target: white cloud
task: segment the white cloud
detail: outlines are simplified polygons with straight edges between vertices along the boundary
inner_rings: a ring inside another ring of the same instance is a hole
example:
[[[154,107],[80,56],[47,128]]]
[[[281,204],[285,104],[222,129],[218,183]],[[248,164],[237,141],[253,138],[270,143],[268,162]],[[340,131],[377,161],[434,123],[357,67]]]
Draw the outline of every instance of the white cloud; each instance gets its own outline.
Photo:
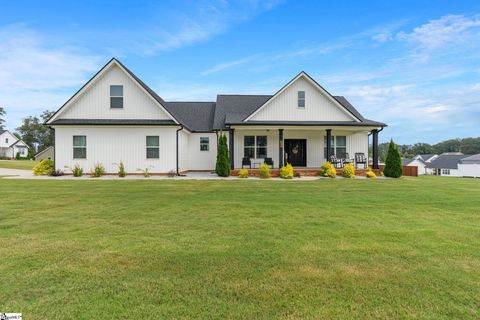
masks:
[[[12,129],[19,125],[21,118],[46,109],[52,110],[57,108],[70,96],[72,87],[77,87],[84,83],[88,76],[98,69],[99,58],[85,53],[76,48],[51,45],[47,39],[37,32],[22,24],[18,24],[0,28],[0,104],[7,109],[6,126]]]

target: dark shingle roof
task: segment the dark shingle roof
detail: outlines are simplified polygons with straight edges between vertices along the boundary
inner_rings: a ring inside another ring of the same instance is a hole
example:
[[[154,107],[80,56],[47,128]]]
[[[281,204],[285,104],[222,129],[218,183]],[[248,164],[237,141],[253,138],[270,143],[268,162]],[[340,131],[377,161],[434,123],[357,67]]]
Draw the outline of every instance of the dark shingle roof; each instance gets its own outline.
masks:
[[[217,100],[214,118],[213,127],[214,130],[220,130],[225,128],[225,121],[228,116],[228,120],[242,121],[246,117],[257,109],[272,97],[271,95],[217,95]]]
[[[215,108],[215,102],[167,102],[166,107],[171,114],[182,124],[189,130],[195,132],[205,132],[213,130],[213,123]]]
[[[155,119],[57,119],[52,122],[51,125],[161,125],[175,125],[175,122],[172,120],[167,120],[163,119],[159,120]]]
[[[428,168],[435,168],[439,169],[443,168],[448,169],[456,169],[458,168],[458,164],[461,159],[468,157],[467,155],[459,154],[441,154],[441,155],[430,163],[429,163],[425,166]]]
[[[422,154],[418,155],[422,158],[422,160],[426,161],[435,155],[436,154]]]
[[[474,154],[476,155],[468,156],[467,156],[460,161],[462,163],[476,163],[480,162],[480,154]]]

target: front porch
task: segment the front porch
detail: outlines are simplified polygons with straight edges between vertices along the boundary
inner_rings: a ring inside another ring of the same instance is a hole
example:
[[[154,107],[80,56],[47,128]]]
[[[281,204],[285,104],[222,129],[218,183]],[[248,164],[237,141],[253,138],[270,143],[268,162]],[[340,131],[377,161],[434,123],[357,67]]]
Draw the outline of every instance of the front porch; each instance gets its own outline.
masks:
[[[259,165],[266,161],[273,161],[272,175],[286,163],[292,164],[299,173],[306,175],[314,175],[327,160],[335,157],[340,161],[336,166],[339,170],[344,162],[353,162],[358,170],[365,170],[365,163],[356,163],[354,159],[356,154],[364,155],[366,162],[371,158],[371,165],[373,169],[378,169],[378,134],[380,130],[376,127],[356,126],[337,126],[333,127],[311,126],[266,127],[254,126],[231,126],[228,135],[231,166],[235,173],[242,168],[251,169],[254,175]],[[372,135],[372,153],[369,155],[369,139]]]

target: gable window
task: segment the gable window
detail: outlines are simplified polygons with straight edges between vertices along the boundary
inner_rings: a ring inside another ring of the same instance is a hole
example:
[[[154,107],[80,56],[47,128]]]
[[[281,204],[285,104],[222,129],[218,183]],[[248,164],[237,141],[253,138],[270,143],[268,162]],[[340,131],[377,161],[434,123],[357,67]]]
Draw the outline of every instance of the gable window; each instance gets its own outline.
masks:
[[[159,136],[147,136],[146,139],[146,157],[149,159],[158,159],[159,157]]]
[[[331,145],[330,154],[335,155],[337,158],[342,159],[346,158],[346,136],[331,136]],[[328,157],[327,156],[327,139],[325,135],[324,140],[324,158]]]
[[[209,137],[200,137],[200,151],[209,151]]]
[[[7,138],[5,138],[5,143],[9,144],[8,143],[9,139]]]
[[[267,136],[244,136],[244,157],[249,158],[254,158],[258,159],[267,157]]]
[[[86,136],[73,136],[73,158],[76,159],[86,159]]]
[[[298,91],[298,108],[305,108],[305,91]]]
[[[114,109],[122,109],[123,107],[123,86],[121,85],[111,85],[110,88],[110,107]]]

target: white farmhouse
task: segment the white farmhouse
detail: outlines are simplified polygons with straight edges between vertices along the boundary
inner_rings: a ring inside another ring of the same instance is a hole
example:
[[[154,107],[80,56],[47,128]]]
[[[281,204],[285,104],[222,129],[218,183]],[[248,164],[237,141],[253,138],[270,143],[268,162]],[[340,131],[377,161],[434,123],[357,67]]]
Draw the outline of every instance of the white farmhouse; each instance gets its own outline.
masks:
[[[361,153],[368,159],[369,134],[373,137],[373,168],[378,167],[378,133],[386,124],[364,118],[344,97],[331,95],[305,72],[300,73],[273,95],[218,95],[215,102],[166,102],[115,58],[110,61],[53,115],[46,123],[55,130],[55,165],[58,170],[77,163],[87,170],[99,163],[105,166],[107,172],[112,173],[117,171],[115,164],[122,160],[128,172],[134,172],[139,168],[150,168],[153,173],[183,172],[191,170],[213,170],[215,166],[218,135],[222,132],[227,134],[232,168],[241,168],[245,163],[254,166],[268,160],[277,168],[288,162],[299,168],[318,168],[330,157],[350,159]]]
[[[22,158],[26,158],[28,155],[28,146],[20,139],[19,139],[8,130],[0,130],[0,158],[6,158],[11,159],[16,158],[17,154]]]

